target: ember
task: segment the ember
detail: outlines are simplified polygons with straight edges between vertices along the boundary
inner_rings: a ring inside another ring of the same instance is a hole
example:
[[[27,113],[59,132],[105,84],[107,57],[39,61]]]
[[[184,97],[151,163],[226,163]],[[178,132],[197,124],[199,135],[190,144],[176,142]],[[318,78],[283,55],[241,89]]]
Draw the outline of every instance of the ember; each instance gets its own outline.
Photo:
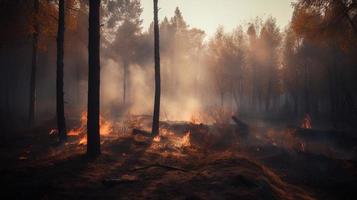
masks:
[[[301,125],[301,128],[307,129],[311,129],[312,128],[311,119],[310,115],[309,114],[305,114],[305,116]]]

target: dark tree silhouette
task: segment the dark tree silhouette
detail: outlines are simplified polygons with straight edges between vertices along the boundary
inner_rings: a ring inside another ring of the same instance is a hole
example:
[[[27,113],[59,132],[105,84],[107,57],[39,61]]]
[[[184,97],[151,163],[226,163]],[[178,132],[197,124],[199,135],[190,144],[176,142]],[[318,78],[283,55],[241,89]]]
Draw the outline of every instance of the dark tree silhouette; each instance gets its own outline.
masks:
[[[88,48],[89,62],[88,87],[88,101],[87,138],[87,154],[92,157],[94,157],[100,154],[100,129],[99,125],[100,103],[100,0],[89,0],[89,44]]]
[[[155,61],[155,87],[154,108],[153,117],[152,130],[152,134],[156,136],[159,132],[159,127],[160,107],[161,86],[160,75],[160,47],[159,34],[158,13],[158,0],[154,0],[154,35],[155,51],[154,55]]]
[[[37,61],[38,40],[39,28],[38,20],[39,6],[39,0],[34,0],[34,3],[33,26],[34,31],[32,35],[32,64],[31,68],[30,85],[30,89],[29,110],[29,116],[28,120],[29,124],[33,124],[33,123],[35,119],[35,115],[36,87],[36,81]]]
[[[56,77],[56,100],[57,122],[57,126],[59,134],[61,141],[66,140],[67,136],[66,131],[66,127],[64,111],[64,97],[63,86],[64,64],[64,42],[65,20],[65,11],[64,0],[60,0],[59,3],[58,27],[57,42],[57,72]]]

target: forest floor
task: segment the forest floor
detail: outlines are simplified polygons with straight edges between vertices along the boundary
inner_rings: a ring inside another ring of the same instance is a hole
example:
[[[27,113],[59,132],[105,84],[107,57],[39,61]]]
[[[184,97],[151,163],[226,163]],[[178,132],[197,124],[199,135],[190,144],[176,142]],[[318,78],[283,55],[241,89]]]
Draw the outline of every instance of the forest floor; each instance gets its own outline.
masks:
[[[329,132],[318,132],[324,136],[310,137],[315,133],[311,130],[305,130],[282,128],[252,127],[244,133],[233,125],[219,126],[209,126],[201,124],[162,122],[161,127],[161,136],[154,138],[143,131],[131,131],[127,134],[104,139],[102,145],[102,155],[95,159],[88,158],[85,154],[86,146],[78,144],[79,136],[71,136],[66,144],[59,144],[56,135],[49,135],[53,122],[32,129],[8,133],[1,138],[0,155],[1,199],[325,199],[357,199],[357,179],[356,138],[346,136],[342,141],[330,140]]]

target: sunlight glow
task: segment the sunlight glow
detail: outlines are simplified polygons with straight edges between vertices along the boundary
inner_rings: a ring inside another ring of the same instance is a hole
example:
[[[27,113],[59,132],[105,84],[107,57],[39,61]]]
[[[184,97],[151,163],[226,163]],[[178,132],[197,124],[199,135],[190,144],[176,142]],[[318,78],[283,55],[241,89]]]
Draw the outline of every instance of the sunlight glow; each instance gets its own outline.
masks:
[[[233,29],[238,25],[245,25],[249,22],[257,17],[261,17],[264,19],[270,16],[277,18],[277,23],[282,30],[286,26],[291,18],[293,10],[292,5],[293,0],[219,0],[221,1],[213,0],[160,0],[159,3],[160,10],[159,15],[162,20],[165,16],[169,18],[173,16],[175,8],[178,6],[182,12],[185,19],[190,26],[199,28],[204,30],[208,36],[212,36],[215,33],[216,29],[219,25],[223,25],[228,32]],[[142,16],[144,29],[147,29],[152,21],[152,0],[142,0],[141,2],[144,10]]]

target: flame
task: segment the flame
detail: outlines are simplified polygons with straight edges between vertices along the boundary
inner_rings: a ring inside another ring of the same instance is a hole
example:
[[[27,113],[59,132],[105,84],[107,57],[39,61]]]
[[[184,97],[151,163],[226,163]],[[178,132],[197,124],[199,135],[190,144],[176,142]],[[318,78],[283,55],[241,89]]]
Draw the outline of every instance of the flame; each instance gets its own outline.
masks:
[[[190,121],[192,124],[196,124],[196,125],[201,123],[201,121],[198,112],[197,114],[196,112],[192,114],[190,120]]]
[[[82,112],[80,120],[81,124],[79,128],[76,128],[72,129],[68,132],[68,136],[77,136],[82,135],[80,139],[78,144],[80,145],[84,145],[87,144],[87,137],[85,133],[87,132],[87,112]],[[107,121],[100,115],[100,123],[99,121],[100,129],[100,135],[104,136],[108,136],[109,134],[113,132],[113,126],[111,122]]]
[[[305,116],[305,117],[300,127],[306,129],[311,129],[312,127],[311,123],[311,119],[310,115],[306,113]]]
[[[79,140],[78,144],[81,145],[86,145],[87,143],[87,138],[88,137],[84,136]]]
[[[177,138],[174,145],[177,147],[181,148],[186,147],[187,147],[191,146],[190,139],[191,131],[189,131],[181,138]]]
[[[159,136],[155,136],[153,140],[155,142],[160,142],[161,141],[161,137],[158,135]]]
[[[153,138],[153,142],[151,146],[151,149],[156,149],[165,148],[168,146],[172,146],[176,148],[181,148],[190,147],[191,145],[190,137],[191,135],[191,131],[185,132],[186,133],[182,136],[181,137],[176,135],[175,133],[168,129],[162,128],[161,127],[159,134]]]
[[[69,136],[77,136],[81,134],[81,133],[85,133],[86,132],[87,118],[87,112],[82,112],[80,119],[81,126],[78,128],[72,129],[66,134]]]
[[[188,131],[183,137],[181,142],[181,146],[184,147],[186,147],[191,146],[190,139],[191,131]]]

